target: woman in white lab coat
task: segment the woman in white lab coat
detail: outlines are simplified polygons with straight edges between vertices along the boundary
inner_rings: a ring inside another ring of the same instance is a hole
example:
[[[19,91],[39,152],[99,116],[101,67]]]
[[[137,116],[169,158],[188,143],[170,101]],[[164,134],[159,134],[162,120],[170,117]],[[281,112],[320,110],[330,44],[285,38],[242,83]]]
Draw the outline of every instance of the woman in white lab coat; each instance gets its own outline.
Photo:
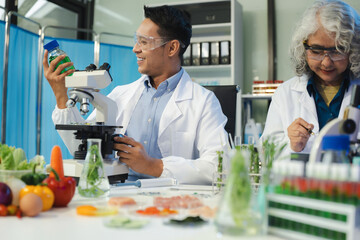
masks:
[[[311,7],[307,9],[297,27],[293,36],[290,51],[291,59],[297,75],[279,86],[273,97],[268,113],[262,139],[275,138],[276,142],[287,143],[287,149],[286,153],[295,152],[309,153],[316,134],[310,134],[319,132],[327,122],[338,117],[342,119],[345,107],[350,103],[351,88],[356,84],[360,84],[360,16],[352,7],[341,1],[323,0],[314,3]]]

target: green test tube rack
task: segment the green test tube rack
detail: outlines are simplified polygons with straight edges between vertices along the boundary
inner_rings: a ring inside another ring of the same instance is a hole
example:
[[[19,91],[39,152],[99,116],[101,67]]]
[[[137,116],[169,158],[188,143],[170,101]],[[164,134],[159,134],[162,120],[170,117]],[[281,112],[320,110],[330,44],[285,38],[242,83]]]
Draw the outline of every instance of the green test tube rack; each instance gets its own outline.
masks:
[[[288,239],[299,240],[357,240],[360,235],[360,206],[314,199],[303,197],[280,194],[270,193],[267,196],[268,207],[267,211],[268,221],[268,232]]]

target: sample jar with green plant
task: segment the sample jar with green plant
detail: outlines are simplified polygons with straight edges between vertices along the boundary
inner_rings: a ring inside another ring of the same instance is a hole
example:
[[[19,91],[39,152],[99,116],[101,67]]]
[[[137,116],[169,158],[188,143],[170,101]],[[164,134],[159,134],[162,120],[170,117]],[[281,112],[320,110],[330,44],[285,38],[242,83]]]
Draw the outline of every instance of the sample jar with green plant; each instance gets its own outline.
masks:
[[[87,139],[87,152],[84,165],[79,182],[78,188],[78,192],[81,196],[86,197],[105,197],[109,193],[110,187],[109,181],[105,173],[103,162],[103,159],[101,153],[101,139]]]
[[[248,164],[249,155],[245,149],[237,150],[231,161],[230,172],[228,176],[223,194],[215,220],[215,224],[219,232],[223,234],[236,235],[256,235],[260,231],[259,226],[261,226],[261,216],[255,212],[253,210],[252,204],[257,202],[252,199],[254,196],[252,193],[251,185],[248,168],[249,168],[249,162]]]

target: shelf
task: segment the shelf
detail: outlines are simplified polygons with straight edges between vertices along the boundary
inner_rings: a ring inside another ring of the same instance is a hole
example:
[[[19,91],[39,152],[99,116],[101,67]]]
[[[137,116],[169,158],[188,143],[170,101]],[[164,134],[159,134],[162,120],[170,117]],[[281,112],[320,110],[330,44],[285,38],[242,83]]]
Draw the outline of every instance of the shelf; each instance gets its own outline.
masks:
[[[206,36],[210,35],[208,34],[215,35],[230,35],[231,33],[231,23],[219,23],[217,24],[212,24],[194,25],[192,28],[193,33],[193,37]]]
[[[271,100],[272,96],[273,95],[260,95],[246,94],[242,94],[241,97],[243,100],[247,100],[254,99],[254,100],[259,99],[266,99]]]
[[[205,72],[207,73],[212,72],[216,72],[224,70],[225,71],[230,71],[231,69],[231,65],[229,64],[223,65],[209,65],[191,66],[183,66],[186,71],[189,72],[195,71],[198,72]]]
[[[202,85],[232,85],[233,81],[231,77],[231,65],[201,65],[199,66],[184,66],[184,68],[190,75],[193,80],[194,81]]]

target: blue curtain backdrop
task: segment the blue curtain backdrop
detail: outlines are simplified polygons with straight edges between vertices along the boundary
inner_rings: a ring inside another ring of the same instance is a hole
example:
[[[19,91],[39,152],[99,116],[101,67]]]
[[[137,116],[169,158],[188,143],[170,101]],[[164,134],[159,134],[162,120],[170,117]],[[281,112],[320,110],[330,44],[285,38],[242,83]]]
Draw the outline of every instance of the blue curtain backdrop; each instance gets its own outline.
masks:
[[[32,33],[12,25],[10,31],[10,39],[8,65],[7,101],[6,130],[6,143],[9,145],[23,148],[28,158],[34,157],[36,153],[36,124],[37,106],[36,102],[37,98],[37,77],[38,35]]]
[[[111,65],[110,71],[113,81],[109,86],[101,91],[104,94],[108,94],[115,86],[127,84],[133,82],[141,76],[137,69],[138,68],[135,54],[132,51],[132,47],[121,46],[117,45],[101,43],[100,46],[100,52],[99,65],[102,65],[105,61]]]
[[[37,97],[38,39],[38,35],[16,27],[11,26],[10,38],[9,67],[7,97],[7,113],[6,144],[24,149],[28,158],[32,158],[36,153],[36,133]],[[129,83],[135,81],[140,75],[137,70],[136,58],[131,47],[127,47],[107,44],[101,44],[100,49],[100,64],[107,61],[111,66],[110,72],[113,79],[113,83],[101,92],[107,95],[115,86]],[[51,115],[56,103],[52,90],[46,79],[42,77],[42,101],[40,109],[41,113],[41,137],[40,154],[45,156],[46,163],[50,161],[51,150],[55,144],[61,147],[64,159],[68,159],[73,157],[68,151],[58,134],[52,121]],[[85,67],[94,62],[94,43],[91,41],[64,39],[56,39],[59,43],[61,49],[67,53],[74,65],[76,69],[81,70],[85,69]],[[0,32],[1,36],[5,36],[4,29],[4,22],[0,23]],[[4,46],[4,38],[0,36],[0,46]],[[45,38],[44,43],[45,44],[54,39],[52,38]],[[1,68],[3,65],[3,59],[1,56],[0,60]],[[0,52],[3,56],[3,49],[1,48]],[[1,75],[1,89],[2,87],[2,73]],[[2,90],[0,96],[2,99]]]
[[[2,107],[3,89],[3,68],[4,60],[3,62],[4,50],[4,45],[5,27],[5,23],[4,21],[0,21],[0,69],[1,67],[0,74],[0,120],[2,116]],[[2,130],[0,126],[0,136]]]

